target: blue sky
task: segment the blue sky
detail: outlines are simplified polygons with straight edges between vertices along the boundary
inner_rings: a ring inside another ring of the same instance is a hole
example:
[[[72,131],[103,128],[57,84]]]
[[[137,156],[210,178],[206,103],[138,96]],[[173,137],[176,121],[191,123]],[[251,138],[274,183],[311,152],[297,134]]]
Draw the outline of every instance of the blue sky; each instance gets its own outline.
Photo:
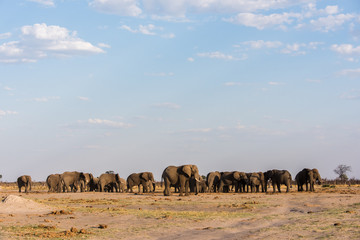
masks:
[[[197,164],[202,175],[215,170],[265,171],[273,168],[290,170],[293,176],[304,167],[318,168],[323,177],[334,178],[333,169],[340,164],[351,165],[352,171],[348,176],[360,178],[360,134],[360,3],[356,0],[333,1],[297,0],[203,0],[199,1],[181,0],[170,1],[162,0],[20,0],[0,2],[0,137],[3,180],[14,181],[18,175],[29,174],[36,180],[44,180],[48,174],[72,170],[91,172],[98,176],[107,170],[114,170],[126,178],[131,172],[153,171],[157,180],[167,165]]]

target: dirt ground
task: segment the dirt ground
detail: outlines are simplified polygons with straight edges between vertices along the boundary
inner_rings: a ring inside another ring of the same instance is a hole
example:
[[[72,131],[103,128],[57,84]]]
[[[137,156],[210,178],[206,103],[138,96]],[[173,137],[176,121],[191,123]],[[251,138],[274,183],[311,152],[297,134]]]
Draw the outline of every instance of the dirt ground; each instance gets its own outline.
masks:
[[[289,239],[360,239],[360,186],[338,186],[317,187],[315,193],[302,192],[298,194],[293,187],[290,193],[206,193],[179,198],[178,193],[168,197],[164,197],[160,189],[155,193],[143,194],[86,192],[88,193],[47,193],[45,189],[36,189],[31,193],[18,193],[15,188],[0,188],[0,196],[6,201],[0,202],[0,239],[37,239],[41,238],[58,239],[180,239],[188,238],[195,239]]]

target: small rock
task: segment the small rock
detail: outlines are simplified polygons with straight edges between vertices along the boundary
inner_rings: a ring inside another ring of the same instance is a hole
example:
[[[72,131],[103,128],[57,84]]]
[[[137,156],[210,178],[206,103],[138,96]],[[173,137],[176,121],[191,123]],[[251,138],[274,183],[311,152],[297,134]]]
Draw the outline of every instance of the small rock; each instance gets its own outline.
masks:
[[[106,229],[108,226],[105,224],[100,224],[99,223],[98,228],[102,229]]]

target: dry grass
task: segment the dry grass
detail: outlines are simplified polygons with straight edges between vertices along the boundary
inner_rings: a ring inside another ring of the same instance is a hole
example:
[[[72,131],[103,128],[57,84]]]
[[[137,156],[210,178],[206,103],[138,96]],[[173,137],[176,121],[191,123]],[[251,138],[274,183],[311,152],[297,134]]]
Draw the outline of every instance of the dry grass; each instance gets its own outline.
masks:
[[[150,239],[155,239],[165,237],[177,239],[189,237],[190,231],[197,235],[196,239],[209,238],[224,238],[233,239],[240,238],[257,239],[261,238],[278,239],[310,239],[360,239],[360,187],[343,185],[332,187],[323,187],[317,186],[315,193],[304,192],[298,194],[293,186],[290,193],[225,193],[199,194],[198,196],[180,197],[176,194],[168,197],[163,196],[160,188],[156,193],[145,194],[113,193],[46,193],[46,190],[40,190],[41,185],[34,193],[21,194],[21,196],[49,206],[55,210],[51,213],[43,215],[0,215],[0,239],[37,239],[41,238],[58,239],[68,238],[73,239],[134,239],[144,237]],[[18,194],[16,186],[8,186],[0,191],[1,195]]]

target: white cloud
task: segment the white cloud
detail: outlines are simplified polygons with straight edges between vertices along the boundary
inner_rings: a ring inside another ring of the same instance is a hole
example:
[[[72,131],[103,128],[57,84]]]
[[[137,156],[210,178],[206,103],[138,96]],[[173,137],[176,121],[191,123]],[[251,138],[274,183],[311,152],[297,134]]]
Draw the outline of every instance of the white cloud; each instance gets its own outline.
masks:
[[[27,0],[27,1],[39,3],[40,4],[48,7],[52,7],[56,5],[55,4],[53,0]]]
[[[307,52],[307,50],[315,50],[319,47],[317,46],[324,44],[321,42],[311,42],[309,43],[297,43],[287,44],[285,48],[281,50],[281,53],[295,55],[305,55]]]
[[[103,48],[111,48],[111,46],[107,44],[103,43],[99,43],[98,45],[97,43],[98,47]]]
[[[298,1],[292,0],[226,0],[202,0],[198,1],[188,0],[178,0],[174,1],[164,0],[143,0],[142,3],[143,6],[146,11],[154,14],[161,15],[181,17],[186,15],[188,13],[230,13],[230,14],[242,12],[255,12],[261,10],[279,9],[291,6],[300,4],[304,2],[310,2],[310,0],[302,0]]]
[[[247,57],[244,56],[240,59],[235,57],[231,55],[227,55],[221,52],[217,51],[213,52],[198,53],[197,56],[201,57],[212,58],[226,60],[232,61],[233,60],[243,60]]]
[[[248,13],[239,13],[237,16],[229,19],[224,20],[233,23],[250,27],[254,27],[260,30],[271,27],[276,26],[280,26],[281,28],[285,28],[285,24],[290,24],[293,22],[293,18],[296,18],[300,17],[300,14],[292,13],[273,14],[267,15]]]
[[[153,107],[160,108],[173,109],[177,109],[181,108],[181,106],[177,104],[169,102],[164,102],[166,103],[161,103],[152,105]]]
[[[88,97],[78,96],[77,98],[80,100],[85,101],[89,101],[89,98]]]
[[[325,8],[325,12],[330,15],[332,14],[336,14],[340,11],[339,10],[337,5],[332,5],[334,6],[328,6]]]
[[[161,72],[157,73],[145,73],[146,76],[159,77],[167,77],[174,76],[174,73],[172,72]]]
[[[271,81],[269,82],[268,83],[268,84],[273,86],[282,85],[282,83],[278,82]]]
[[[284,48],[281,52],[285,54],[302,55],[306,54],[306,52],[301,50],[303,48],[307,45],[303,43],[295,43],[293,44],[287,44],[286,48]]]
[[[194,58],[190,57],[186,59],[188,60],[186,61],[193,62],[196,60]]]
[[[240,82],[227,82],[223,85],[230,87],[235,86],[243,86],[244,84]]]
[[[124,16],[139,16],[142,12],[142,11],[139,6],[138,1],[134,0],[94,0],[89,3],[89,6],[93,8],[98,11],[109,14],[114,14]]]
[[[77,37],[77,31],[70,31],[67,29],[59,26],[51,25],[49,26],[44,23],[41,24],[38,24],[23,26],[21,30],[20,40],[3,43],[0,47],[0,62],[10,63],[23,62],[36,62],[37,60],[49,57],[58,57],[90,54],[105,53],[102,49],[91,44]]]
[[[51,97],[42,97],[34,98],[33,101],[38,102],[48,102],[52,100],[58,100],[61,98],[57,96],[53,96]]]
[[[11,88],[7,86],[6,85],[3,89],[7,91],[14,91],[16,89]]]
[[[360,77],[360,68],[356,68],[358,69],[345,69],[339,72],[340,75],[351,77]]]
[[[160,33],[164,31],[164,29],[163,27],[159,27],[152,24],[147,24],[149,25],[139,25],[138,28],[133,28],[129,26],[125,25],[123,25],[119,28],[125,30],[126,30],[132,33],[138,33],[146,35],[159,35],[164,38],[168,38],[170,39],[175,37],[175,34],[171,33],[161,34]]]
[[[175,38],[175,34],[173,33],[170,33],[166,34],[162,34],[161,37],[164,38],[170,39]]]
[[[347,92],[340,95],[340,98],[350,100],[356,100],[360,99],[360,90],[352,90],[349,92]]]
[[[246,41],[239,44],[243,45],[247,45],[251,47],[250,48],[254,49],[271,48],[278,48],[282,46],[283,44],[282,42],[278,41],[271,41],[257,40],[255,41]],[[237,44],[235,47],[239,47]]]
[[[13,35],[9,32],[5,33],[1,33],[0,35],[0,39],[6,39],[11,37]]]
[[[96,119],[98,118],[92,119],[88,119],[87,123],[91,125],[98,126],[110,127],[115,128],[128,128],[133,126],[134,125],[122,122],[117,122],[109,120],[103,119]]]
[[[353,45],[349,44],[343,44],[337,45],[339,44],[333,44],[330,49],[340,54],[345,55],[360,55],[360,46],[354,47]]]
[[[325,17],[321,17],[316,20],[311,20],[310,23],[314,28],[316,30],[322,31],[324,32],[333,31],[337,29],[337,28],[341,26],[346,22],[354,18],[355,16],[352,14],[339,14],[337,15],[329,15]]]
[[[212,129],[210,128],[200,128],[196,129],[190,129],[182,131],[184,133],[207,133],[212,131]]]
[[[10,115],[14,115],[19,114],[15,111],[3,110],[0,109],[0,117]]]

